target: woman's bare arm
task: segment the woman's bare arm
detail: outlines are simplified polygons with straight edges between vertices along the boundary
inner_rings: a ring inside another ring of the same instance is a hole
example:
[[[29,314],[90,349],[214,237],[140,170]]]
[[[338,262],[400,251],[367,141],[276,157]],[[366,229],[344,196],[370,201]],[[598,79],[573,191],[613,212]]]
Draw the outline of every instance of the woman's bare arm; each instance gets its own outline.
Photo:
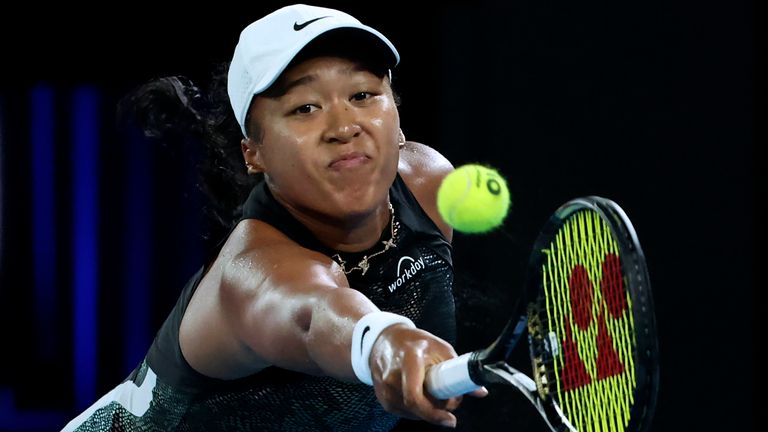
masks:
[[[233,256],[222,273],[222,304],[241,340],[266,364],[306,373],[328,375],[344,381],[357,382],[351,363],[351,344],[354,327],[360,317],[379,310],[366,296],[348,286],[346,278],[338,265],[323,255],[300,247],[266,224],[256,221],[260,232],[259,238],[243,252]],[[385,329],[376,340],[369,361],[377,397],[386,410],[405,417],[418,418],[439,424],[454,424],[456,418],[447,410],[457,407],[460,398],[437,402],[424,394],[423,386],[426,370],[429,366],[456,356],[455,350],[447,342],[423,330],[394,325]]]

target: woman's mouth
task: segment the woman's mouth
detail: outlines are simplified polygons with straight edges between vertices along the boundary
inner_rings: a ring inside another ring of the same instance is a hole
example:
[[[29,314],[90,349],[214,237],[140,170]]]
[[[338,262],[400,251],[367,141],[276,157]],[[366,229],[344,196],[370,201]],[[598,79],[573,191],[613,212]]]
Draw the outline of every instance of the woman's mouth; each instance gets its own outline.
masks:
[[[354,168],[367,164],[370,160],[368,156],[361,152],[349,152],[351,153],[346,153],[334,159],[329,163],[328,167],[334,170],[338,170]]]

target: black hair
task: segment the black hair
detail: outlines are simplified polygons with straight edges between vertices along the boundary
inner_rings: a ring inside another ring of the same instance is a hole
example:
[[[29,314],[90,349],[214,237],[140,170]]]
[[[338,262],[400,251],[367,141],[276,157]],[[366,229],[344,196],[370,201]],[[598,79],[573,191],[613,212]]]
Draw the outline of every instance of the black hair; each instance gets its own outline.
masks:
[[[172,76],[155,79],[135,88],[119,101],[117,109],[118,122],[121,129],[136,128],[147,138],[169,147],[195,148],[190,153],[200,155],[195,162],[198,175],[197,186],[207,199],[203,209],[206,220],[206,239],[214,241],[226,233],[240,217],[242,205],[250,191],[262,176],[247,175],[241,150],[242,133],[230,107],[227,91],[227,64],[215,67],[208,87],[203,89],[184,76]]]

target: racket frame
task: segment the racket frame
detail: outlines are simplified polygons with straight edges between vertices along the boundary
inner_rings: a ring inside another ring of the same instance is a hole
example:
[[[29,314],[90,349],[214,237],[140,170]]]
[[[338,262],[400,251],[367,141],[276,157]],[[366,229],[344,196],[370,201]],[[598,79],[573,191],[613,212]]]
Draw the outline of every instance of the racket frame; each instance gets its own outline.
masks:
[[[541,361],[540,354],[548,351],[542,345],[545,339],[536,334],[538,316],[534,310],[541,306],[542,290],[540,273],[545,256],[542,251],[549,248],[553,238],[567,219],[579,211],[588,210],[596,212],[609,227],[619,247],[621,264],[632,301],[632,311],[636,332],[635,368],[636,386],[628,430],[634,432],[646,432],[650,427],[657,399],[659,380],[659,356],[654,311],[649,278],[645,258],[633,226],[624,211],[614,201],[598,196],[585,196],[568,201],[556,210],[542,228],[535,242],[530,256],[524,291],[514,308],[513,318],[508,321],[497,339],[487,348],[474,351],[435,366],[428,376],[428,390],[440,388],[444,391],[452,386],[433,383],[465,381],[454,376],[444,381],[441,372],[448,369],[462,369],[466,364],[466,372],[473,383],[462,383],[467,391],[481,386],[501,383],[514,385],[533,404],[553,431],[560,432],[577,432],[561,409],[555,396],[550,394],[541,379],[541,370],[537,371]],[[508,362],[515,348],[527,332],[534,379],[514,368]],[[638,407],[642,412],[634,412]]]

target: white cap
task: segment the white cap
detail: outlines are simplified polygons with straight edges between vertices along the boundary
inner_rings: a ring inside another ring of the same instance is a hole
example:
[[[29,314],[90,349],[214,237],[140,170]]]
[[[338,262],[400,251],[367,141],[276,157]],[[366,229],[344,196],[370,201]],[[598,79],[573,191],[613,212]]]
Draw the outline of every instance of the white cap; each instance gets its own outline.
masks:
[[[281,8],[250,24],[242,31],[228,71],[228,93],[235,116],[245,137],[245,121],[253,96],[265,90],[276,81],[279,76],[298,53],[310,42],[319,36],[332,30],[345,28],[362,30],[361,34],[375,37],[369,39],[384,48],[381,52],[386,53],[384,64],[391,68],[399,63],[399,54],[394,46],[386,37],[376,30],[363,24],[351,15],[332,9],[298,4]]]

